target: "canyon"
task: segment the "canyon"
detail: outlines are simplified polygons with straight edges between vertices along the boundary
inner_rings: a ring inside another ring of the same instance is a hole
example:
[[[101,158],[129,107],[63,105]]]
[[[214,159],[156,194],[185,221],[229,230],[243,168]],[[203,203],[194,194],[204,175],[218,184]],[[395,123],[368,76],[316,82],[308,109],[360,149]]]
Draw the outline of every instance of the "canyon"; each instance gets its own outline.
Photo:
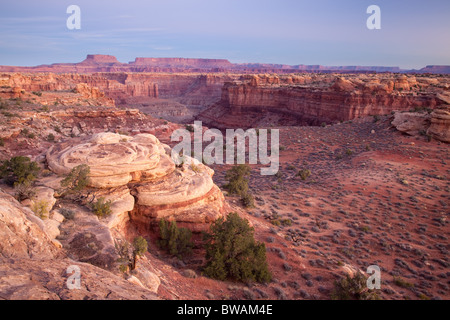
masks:
[[[394,111],[404,111],[421,108],[433,108],[444,102],[450,85],[449,77],[442,75],[411,75],[387,73],[372,74],[270,74],[214,73],[170,73],[98,72],[86,74],[70,73],[44,73],[38,68],[36,73],[1,73],[0,78],[0,87],[5,97],[20,98],[21,91],[52,93],[55,97],[54,103],[78,105],[79,101],[67,101],[58,97],[58,93],[82,92],[85,98],[103,98],[99,103],[105,105],[129,106],[153,116],[180,123],[189,123],[196,119],[201,120],[211,126],[224,128],[229,127],[255,127],[268,122],[284,124],[317,125],[351,120],[363,116],[372,116],[388,114]],[[115,63],[113,58],[88,58],[94,65]],[[158,63],[148,59],[138,60],[139,63]],[[175,64],[193,63],[175,60]]]
[[[126,64],[120,63],[114,56],[90,55],[81,63],[31,67],[0,67],[0,162],[15,156],[26,156],[38,164],[41,172],[34,184],[35,196],[18,202],[16,189],[0,180],[0,299],[330,299],[334,281],[375,264],[381,267],[383,283],[379,294],[384,299],[447,299],[450,295],[448,250],[450,233],[448,220],[450,116],[450,76],[444,74],[445,67],[429,66],[421,72],[407,73],[399,69],[379,68],[265,65],[261,64],[234,64],[222,59],[142,58]],[[228,194],[224,188],[231,165],[205,165],[197,160],[177,166],[170,157],[172,132],[191,124],[193,120],[201,120],[205,128],[264,128],[280,130],[280,171],[274,176],[261,176],[259,164],[250,166],[249,186],[256,202],[253,208],[245,208],[238,197]],[[202,275],[201,235],[214,221],[233,211],[247,219],[255,231],[256,239],[264,243],[273,280],[266,284],[213,280]],[[169,255],[158,247],[158,223],[164,217],[193,232],[195,243],[192,256],[181,259]],[[81,199],[61,196],[61,180],[82,163],[90,167],[90,182]],[[136,270],[124,273],[118,267],[120,244],[132,242],[139,235],[148,240],[148,251],[138,260]],[[101,198],[110,201],[112,213],[106,217],[96,217],[89,205]],[[75,265],[81,269],[81,289],[68,289],[69,267]],[[32,210],[41,200],[48,204],[48,217],[40,217]],[[311,175],[304,179],[297,173],[308,169]]]

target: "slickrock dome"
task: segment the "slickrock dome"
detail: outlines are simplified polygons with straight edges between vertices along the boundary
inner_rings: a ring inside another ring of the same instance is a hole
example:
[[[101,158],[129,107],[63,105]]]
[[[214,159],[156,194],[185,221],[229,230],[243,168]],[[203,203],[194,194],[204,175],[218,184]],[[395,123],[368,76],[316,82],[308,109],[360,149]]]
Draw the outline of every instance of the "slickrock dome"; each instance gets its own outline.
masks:
[[[110,225],[123,227],[127,222],[129,217],[135,224],[149,227],[152,222],[165,218],[188,224],[194,230],[200,230],[207,224],[221,217],[224,204],[224,197],[222,193],[212,180],[213,170],[194,159],[189,160],[181,168],[176,168],[170,156],[170,148],[151,134],[139,134],[133,137],[112,133],[99,133],[83,141],[73,140],[61,143],[52,147],[47,153],[48,166],[54,172],[61,175],[66,175],[75,167],[82,164],[90,166],[90,187],[97,188],[99,195],[107,194],[106,198],[113,201],[113,207],[124,207],[114,202],[123,198],[127,199],[126,212],[121,211],[113,214]],[[130,198],[134,204],[130,206]]]
[[[157,138],[149,134],[141,134],[134,137],[111,133],[99,133],[81,144],[73,145],[69,142],[60,144],[50,149],[47,154],[48,165],[51,170],[57,174],[66,175],[75,167],[82,164],[87,164],[90,168],[91,187],[102,188],[108,188],[122,186],[132,181],[138,181],[144,179],[154,179],[166,175],[175,169],[175,165],[165,151],[169,147],[161,144]]]

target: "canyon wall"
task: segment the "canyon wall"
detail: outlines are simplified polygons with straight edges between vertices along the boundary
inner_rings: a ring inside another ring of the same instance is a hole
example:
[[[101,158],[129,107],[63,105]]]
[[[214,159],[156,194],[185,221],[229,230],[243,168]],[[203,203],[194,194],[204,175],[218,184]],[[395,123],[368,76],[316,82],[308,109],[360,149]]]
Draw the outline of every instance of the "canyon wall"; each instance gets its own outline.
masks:
[[[242,77],[239,81],[228,82],[223,86],[221,100],[200,114],[198,118],[209,125],[218,127],[235,126],[238,122],[244,127],[256,126],[259,121],[270,113],[278,114],[291,119],[297,124],[317,125],[349,120],[365,116],[389,114],[394,111],[403,111],[414,109],[433,108],[438,105],[440,100],[437,96],[442,92],[448,91],[448,78],[435,83],[432,79],[401,75],[367,75],[349,76],[348,79],[332,75],[294,76],[255,75]],[[252,119],[247,119],[250,114]]]

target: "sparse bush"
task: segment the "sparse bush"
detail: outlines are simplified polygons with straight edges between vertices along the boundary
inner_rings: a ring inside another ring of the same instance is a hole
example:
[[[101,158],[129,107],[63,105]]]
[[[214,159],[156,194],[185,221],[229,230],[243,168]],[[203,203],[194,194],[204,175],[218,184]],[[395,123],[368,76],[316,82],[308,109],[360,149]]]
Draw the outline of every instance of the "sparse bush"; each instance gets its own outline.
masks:
[[[190,132],[194,132],[194,127],[193,126],[188,124],[188,125],[185,126],[186,130],[188,130]]]
[[[376,292],[367,288],[367,279],[360,271],[352,277],[348,276],[338,281],[335,281],[334,286],[331,297],[334,300],[379,300],[380,298]]]
[[[226,172],[225,178],[229,181],[224,187],[230,194],[234,194],[241,195],[247,193],[248,189],[248,180],[247,178],[250,174],[250,166],[241,164],[233,167]]]
[[[29,131],[28,128],[25,128],[21,130],[21,135],[23,135],[23,136],[28,138],[33,139],[35,138],[35,134]]]
[[[40,97],[42,96],[42,92],[38,91],[40,92],[37,92],[33,91],[32,94],[33,94]]]
[[[241,196],[241,201],[245,208],[251,208],[255,207],[254,202],[254,198],[252,194],[248,192]]]
[[[308,169],[303,169],[299,171],[298,172],[296,176],[299,176],[303,181],[307,180],[310,175],[311,175],[311,171]]]
[[[48,202],[44,200],[40,200],[34,202],[31,209],[39,218],[43,219],[47,219],[50,210]]]
[[[200,173],[201,171],[200,167],[194,164],[191,164],[190,167],[191,170],[196,173]]]
[[[292,220],[290,219],[284,219],[279,222],[284,226],[291,226],[292,224]]]
[[[35,189],[32,187],[32,183],[33,182],[29,181],[27,182],[19,184],[17,182],[14,187],[15,193],[15,198],[20,202],[26,199],[30,199],[34,197],[36,193]]]
[[[72,210],[64,208],[61,208],[59,211],[59,212],[63,217],[64,215],[64,218],[68,220],[72,220],[75,216],[75,212]]]
[[[28,157],[20,156],[16,156],[9,160],[5,160],[0,167],[0,178],[4,178],[6,183],[10,185],[23,184],[28,183],[32,183],[37,177],[40,170],[39,166],[36,162],[32,162]]]
[[[95,214],[99,217],[104,217],[108,216],[112,213],[111,206],[112,201],[110,200],[106,201],[105,198],[102,197],[92,204],[92,209],[94,213]]]
[[[137,258],[143,256],[147,251],[148,249],[148,245],[147,241],[141,236],[139,236],[133,239],[133,258],[131,268],[133,271],[136,267]]]
[[[175,255],[179,257],[192,253],[193,242],[192,241],[192,234],[190,230],[186,228],[178,228],[176,222],[176,221],[169,222],[165,219],[161,219],[159,223],[160,234],[160,238],[158,242],[159,246],[163,249],[168,251],[171,255]]]
[[[276,226],[280,226],[281,224],[281,222],[277,219],[273,220],[271,220],[272,225]]]
[[[243,203],[246,208],[254,207],[254,200],[253,196],[249,191],[248,182],[248,178],[246,177],[250,175],[251,168],[247,165],[242,164],[233,167],[227,171],[225,178],[229,181],[224,187],[230,194],[235,194],[240,196]]]
[[[7,111],[3,111],[2,113],[5,117],[10,118],[17,117],[21,117],[16,113],[12,113]]]
[[[399,277],[394,277],[394,283],[398,286],[402,288],[410,288],[414,287],[414,284],[410,283]]]
[[[83,164],[73,168],[66,178],[61,181],[61,187],[64,187],[63,193],[78,193],[87,187],[90,182],[89,176],[90,172],[90,166]]]
[[[3,138],[0,137],[0,147],[4,147],[5,143]]]
[[[267,265],[266,256],[266,249],[264,244],[255,241],[254,236],[254,230],[249,224],[247,220],[240,218],[237,213],[230,213],[225,220],[221,218],[211,225],[210,232],[204,234],[206,253],[206,264],[203,271],[206,276],[220,280],[224,280],[228,278],[240,281],[248,281],[269,282],[272,277]]]
[[[55,142],[55,137],[51,132],[47,137],[47,141],[51,142]]]

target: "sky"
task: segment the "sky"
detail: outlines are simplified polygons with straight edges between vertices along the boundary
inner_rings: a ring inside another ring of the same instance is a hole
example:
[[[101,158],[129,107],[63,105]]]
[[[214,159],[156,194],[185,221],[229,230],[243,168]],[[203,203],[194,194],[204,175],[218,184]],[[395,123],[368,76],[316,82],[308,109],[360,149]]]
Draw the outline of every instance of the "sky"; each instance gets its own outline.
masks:
[[[116,56],[119,61],[126,63],[132,61],[137,57],[173,57],[227,59],[234,63],[276,63],[294,65],[396,66],[406,69],[419,69],[428,65],[450,65],[450,1],[446,0],[227,0],[129,0],[125,1],[99,0],[21,0],[11,1],[1,0],[0,5],[0,65],[32,66],[51,63],[78,62],[84,60],[87,54],[107,54]],[[381,30],[368,30],[366,22],[371,15],[366,12],[369,5],[377,5],[381,10]],[[70,30],[65,23],[70,16],[66,11],[70,5],[79,5],[81,30]]]

